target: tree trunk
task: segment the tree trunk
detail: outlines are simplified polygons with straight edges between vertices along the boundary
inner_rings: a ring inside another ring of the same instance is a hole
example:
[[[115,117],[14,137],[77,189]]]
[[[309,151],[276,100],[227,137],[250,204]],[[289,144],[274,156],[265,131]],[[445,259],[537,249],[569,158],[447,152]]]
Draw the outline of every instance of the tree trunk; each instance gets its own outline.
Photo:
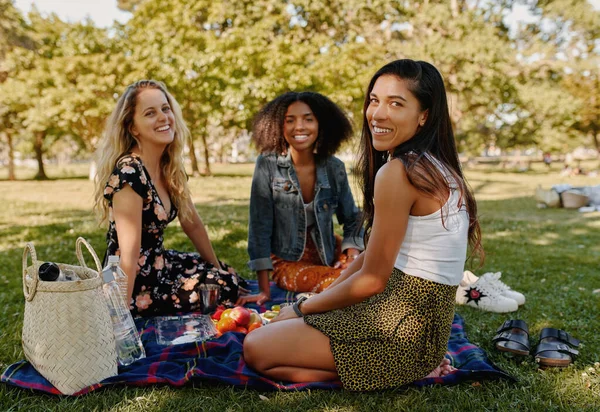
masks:
[[[204,130],[202,134],[201,134],[203,146],[204,146],[205,167],[204,172],[203,170],[203,175],[209,176],[212,175],[210,168],[209,153],[206,135],[206,128],[204,128]]]
[[[36,180],[48,180],[46,173],[45,175],[43,160],[43,153],[42,148],[45,132],[36,132],[35,134],[34,149],[36,157],[38,164],[38,171],[35,177]]]
[[[450,3],[450,5],[452,17],[457,17],[458,15],[458,1],[456,0],[451,0]]]
[[[14,165],[14,150],[13,146],[12,135],[9,133],[7,133],[8,147],[8,180],[12,180],[10,181],[16,180]]]
[[[200,175],[197,158],[195,152],[195,148],[193,140],[194,139],[190,137],[189,141],[189,145],[191,164],[192,172],[192,176],[196,176]]]

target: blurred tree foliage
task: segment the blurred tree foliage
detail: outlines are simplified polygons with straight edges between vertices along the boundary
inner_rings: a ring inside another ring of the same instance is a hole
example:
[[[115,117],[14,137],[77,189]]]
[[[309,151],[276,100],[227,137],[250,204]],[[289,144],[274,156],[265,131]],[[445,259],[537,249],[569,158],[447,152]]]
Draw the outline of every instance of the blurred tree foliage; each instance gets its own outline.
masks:
[[[358,130],[361,126],[364,94],[370,76],[386,62],[404,57],[431,61],[445,77],[452,118],[461,151],[469,153],[494,145],[505,149],[536,146],[546,151],[564,151],[585,142],[599,148],[600,114],[599,45],[600,13],[584,0],[427,0],[423,1],[355,0],[118,0],[118,8],[132,12],[130,21],[106,29],[95,27],[91,21],[67,24],[54,15],[44,16],[34,10],[27,16],[20,15],[10,0],[0,0],[0,133],[18,138],[21,150],[34,152],[39,164],[38,178],[44,178],[43,155],[52,153],[54,142],[65,138],[77,152],[90,153],[101,135],[103,123],[125,85],[143,77],[163,80],[181,104],[193,137],[190,144],[193,172],[210,174],[210,157],[223,157],[243,131],[251,128],[252,117],[266,101],[287,90],[312,90],[324,93],[346,109]],[[525,5],[536,18],[533,23],[509,27],[505,19],[515,4]],[[196,155],[205,160],[201,167]]]

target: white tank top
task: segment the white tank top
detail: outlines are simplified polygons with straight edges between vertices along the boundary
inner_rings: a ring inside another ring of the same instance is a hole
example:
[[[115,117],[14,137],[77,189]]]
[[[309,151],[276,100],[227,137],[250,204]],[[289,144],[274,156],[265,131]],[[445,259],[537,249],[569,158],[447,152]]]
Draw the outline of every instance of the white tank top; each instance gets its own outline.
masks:
[[[451,184],[449,199],[441,209],[429,215],[423,216],[409,216],[406,233],[394,266],[407,274],[447,285],[458,285],[462,279],[466,257],[468,237],[469,218],[464,201],[459,210],[458,203],[461,194],[456,185]],[[442,212],[444,216],[444,224],[442,224]]]

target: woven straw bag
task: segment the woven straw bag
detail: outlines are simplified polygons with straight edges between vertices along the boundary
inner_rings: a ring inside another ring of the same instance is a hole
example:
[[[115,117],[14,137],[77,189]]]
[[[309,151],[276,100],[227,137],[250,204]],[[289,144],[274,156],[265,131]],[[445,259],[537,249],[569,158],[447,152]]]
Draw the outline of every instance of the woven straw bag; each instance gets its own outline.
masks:
[[[585,206],[589,203],[589,197],[582,193],[577,191],[573,191],[569,190],[562,193],[561,198],[564,208],[575,209]]]
[[[98,271],[86,267],[81,251],[81,244],[85,245],[93,257],[97,268],[101,270],[99,258],[86,240],[80,237],[76,241],[76,253],[81,266],[77,266],[57,263],[61,270],[70,270],[76,273],[81,280],[45,282],[38,277],[39,266],[43,263],[38,261],[35,249],[32,243],[26,244],[23,256],[23,290],[26,299],[22,335],[23,350],[26,358],[38,372],[64,394],[71,395],[90,385],[94,384],[117,374],[117,358],[113,328],[102,290],[102,281]],[[27,266],[28,255],[31,255],[33,265]]]

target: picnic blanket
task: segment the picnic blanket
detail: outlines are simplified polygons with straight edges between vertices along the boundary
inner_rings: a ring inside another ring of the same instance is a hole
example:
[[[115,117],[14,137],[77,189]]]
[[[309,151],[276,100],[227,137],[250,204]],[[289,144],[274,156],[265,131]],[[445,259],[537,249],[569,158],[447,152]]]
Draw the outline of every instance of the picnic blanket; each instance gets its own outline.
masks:
[[[328,382],[294,383],[274,381],[259,374],[247,366],[243,358],[243,346],[244,334],[231,332],[223,334],[221,337],[203,342],[193,342],[169,346],[158,345],[156,339],[155,318],[137,318],[136,322],[145,348],[147,357],[125,367],[119,367],[119,374],[94,385],[85,388],[73,395],[78,396],[106,386],[118,384],[122,385],[145,386],[155,384],[167,384],[178,387],[191,383],[204,382],[216,382],[243,388],[251,388],[259,390],[285,390],[330,389],[342,388],[340,381]],[[413,383],[417,386],[437,384],[454,384],[467,380],[494,379],[500,378],[515,379],[491,363],[482,349],[468,341],[464,328],[464,319],[456,313],[446,355],[457,369],[454,373],[444,377],[423,379]],[[28,361],[20,361],[9,366],[1,376],[0,381],[12,385],[53,394],[61,394],[58,390],[36,371]],[[295,300],[295,293],[282,290],[271,283],[271,292],[272,300],[265,305],[247,305],[262,311],[269,309],[272,305]],[[257,281],[249,281],[251,290],[257,291]]]

